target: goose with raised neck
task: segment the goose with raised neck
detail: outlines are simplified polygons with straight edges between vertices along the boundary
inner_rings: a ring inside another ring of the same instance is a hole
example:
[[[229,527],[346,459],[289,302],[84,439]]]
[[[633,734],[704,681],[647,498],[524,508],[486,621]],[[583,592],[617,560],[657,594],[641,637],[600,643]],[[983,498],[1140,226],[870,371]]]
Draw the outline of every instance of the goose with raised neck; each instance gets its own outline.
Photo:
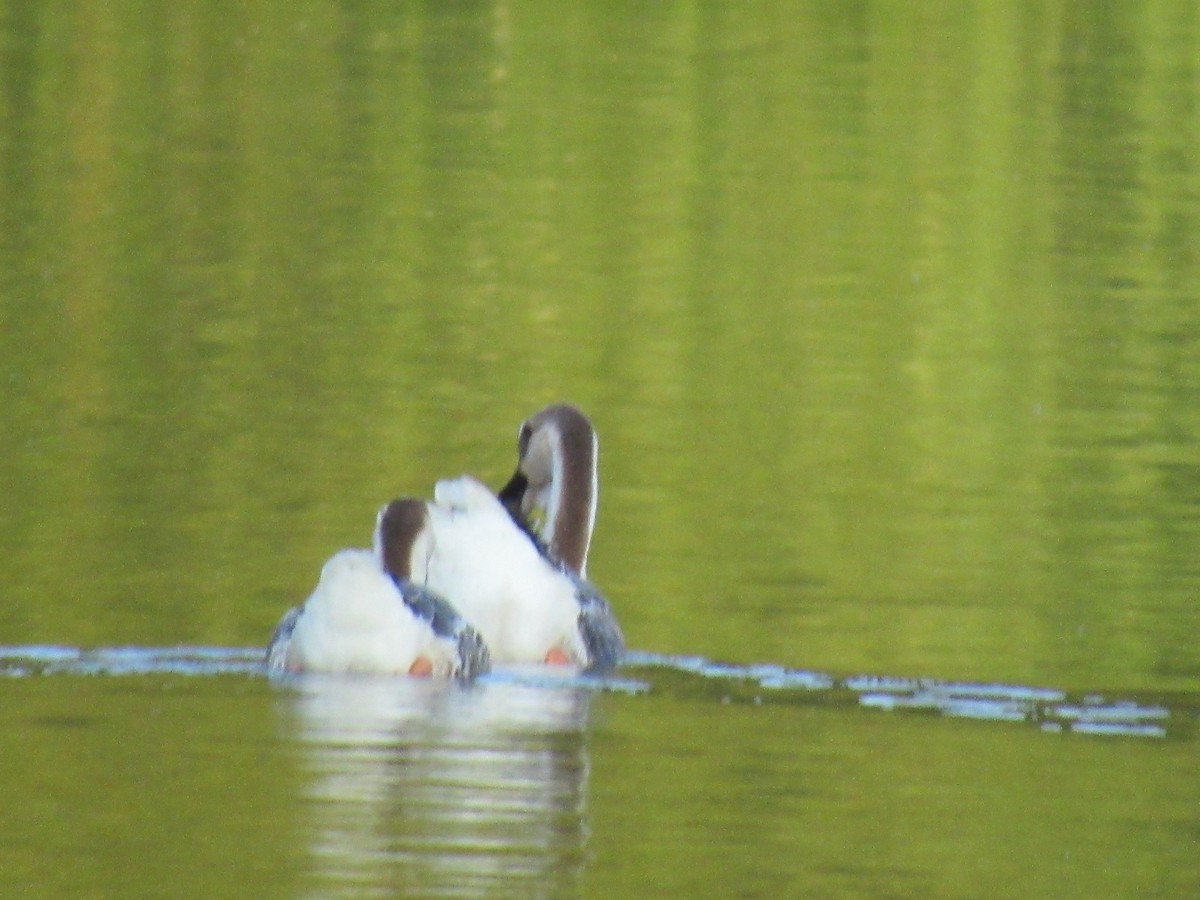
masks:
[[[427,503],[419,537],[401,546],[400,554],[384,552],[380,559],[388,572],[407,566],[413,580],[447,599],[480,633],[495,664],[564,663],[592,672],[615,668],[624,650],[623,635],[606,600],[584,575],[598,496],[596,435],[587,417],[572,405],[554,404],[529,417],[519,429],[517,470],[498,496],[469,475],[438,482],[433,502]],[[388,547],[392,542],[386,532],[396,515],[387,506],[381,514],[377,546]]]
[[[499,499],[517,522],[534,536],[551,555],[582,577],[586,577],[586,564],[598,501],[598,440],[590,419],[575,406],[559,403],[548,406],[526,419],[518,429],[518,463],[511,480],[499,491]]]

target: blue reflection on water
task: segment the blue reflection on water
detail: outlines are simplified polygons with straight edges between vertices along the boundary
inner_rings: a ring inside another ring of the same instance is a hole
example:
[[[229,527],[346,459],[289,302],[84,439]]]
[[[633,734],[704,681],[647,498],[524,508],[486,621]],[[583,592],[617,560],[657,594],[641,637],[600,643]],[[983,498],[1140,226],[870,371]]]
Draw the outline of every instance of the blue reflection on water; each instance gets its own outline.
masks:
[[[1052,688],[999,684],[959,683],[931,679],[865,675],[838,678],[827,674],[763,664],[738,666],[708,661],[696,656],[676,657],[632,651],[627,657],[625,666],[636,669],[663,670],[686,673],[733,688],[746,683],[760,692],[752,696],[753,703],[773,700],[803,700],[806,693],[812,702],[894,712],[911,711],[938,714],[946,717],[1011,722],[1028,722],[1038,725],[1043,731],[1130,737],[1167,737],[1172,724],[1185,728],[1196,716],[1200,702],[1181,701],[1177,710],[1161,704],[1144,704],[1131,699],[1110,700],[1100,694],[1089,694],[1071,703],[1064,691]]]
[[[0,675],[13,677],[39,675],[109,675],[172,674],[201,676],[235,674],[260,674],[264,671],[262,650],[257,648],[235,648],[195,646],[161,647],[117,647],[85,649],[56,645],[26,645],[22,646],[0,646]]]
[[[834,707],[847,705],[877,711],[930,713],[948,717],[1036,724],[1042,731],[1097,735],[1158,738],[1188,734],[1200,714],[1200,698],[1176,697],[1170,704],[1086,693],[1072,700],[1062,689],[1018,685],[946,682],[933,679],[867,675],[841,677],[767,663],[737,665],[713,661],[697,656],[673,656],[630,650],[620,671],[606,678],[563,674],[540,667],[517,668],[494,672],[479,681],[485,685],[507,685],[546,690],[602,691],[630,694],[672,690],[719,697],[724,703],[738,698],[748,688],[753,691],[752,702],[814,702]],[[56,645],[0,646],[0,676],[19,677],[46,675],[265,675],[261,649],[198,646],[81,648]],[[305,682],[303,678],[285,677],[278,680],[284,684]]]

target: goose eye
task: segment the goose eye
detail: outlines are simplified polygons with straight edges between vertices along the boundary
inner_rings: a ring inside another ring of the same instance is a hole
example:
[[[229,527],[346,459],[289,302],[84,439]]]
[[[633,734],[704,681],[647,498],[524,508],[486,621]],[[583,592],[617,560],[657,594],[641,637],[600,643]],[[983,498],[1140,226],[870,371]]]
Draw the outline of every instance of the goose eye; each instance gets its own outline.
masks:
[[[524,456],[532,436],[532,430],[527,423],[521,426],[518,439],[518,456]]]

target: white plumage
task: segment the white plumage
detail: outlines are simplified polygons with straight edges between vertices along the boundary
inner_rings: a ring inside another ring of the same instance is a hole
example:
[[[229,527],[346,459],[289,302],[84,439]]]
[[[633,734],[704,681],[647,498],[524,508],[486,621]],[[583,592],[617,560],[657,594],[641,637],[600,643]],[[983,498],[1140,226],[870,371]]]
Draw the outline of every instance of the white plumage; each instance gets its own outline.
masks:
[[[448,599],[479,632],[497,663],[544,663],[550,650],[558,650],[570,661],[585,666],[590,659],[578,628],[580,608],[576,594],[576,580],[546,559],[528,535],[518,528],[503,505],[487,487],[469,476],[437,482],[434,502],[428,505],[428,534],[432,550],[425,559],[414,559],[412,579]]]
[[[338,552],[324,564],[318,584],[305,603],[286,614],[268,648],[268,665],[270,669],[303,672],[391,674],[416,674],[448,677],[462,673],[459,638],[436,634],[431,622],[417,615],[405,600],[399,585],[382,570],[375,555],[369,550],[349,549]]]

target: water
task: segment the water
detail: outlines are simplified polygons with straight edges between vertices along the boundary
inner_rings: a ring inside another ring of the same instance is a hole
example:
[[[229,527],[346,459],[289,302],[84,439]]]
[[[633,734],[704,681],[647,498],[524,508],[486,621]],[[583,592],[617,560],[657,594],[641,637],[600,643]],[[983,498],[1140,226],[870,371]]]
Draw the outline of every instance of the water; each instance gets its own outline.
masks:
[[[0,645],[0,779],[10,812],[0,830],[0,873],[28,896],[722,895],[1195,897],[1200,891],[1196,724],[1200,699],[1200,97],[1200,20],[1187,3],[1104,9],[908,10],[874,2],[845,7],[341,7],[315,2],[295,7],[155,11],[0,4]],[[517,423],[558,398],[583,405],[601,434],[601,505],[589,572],[614,604],[635,653],[612,682],[580,684],[498,676],[472,690],[402,683],[276,683],[262,677],[257,651],[335,549],[366,545],[377,506],[464,471],[500,486],[512,469]]]
[[[618,674],[602,680],[567,678],[530,669],[496,673],[469,687],[421,680],[319,677],[266,680],[259,648],[80,648],[0,647],[0,677],[8,720],[3,739],[5,758],[26,773],[9,795],[28,813],[9,824],[9,878],[62,895],[104,888],[113,893],[238,893],[248,880],[271,895],[549,896],[633,893],[648,880],[664,891],[705,893],[714,884],[765,894],[803,883],[836,894],[954,895],[981,879],[1015,878],[1022,895],[1111,890],[1122,874],[1106,857],[1115,847],[1170,865],[1152,883],[1186,882],[1191,864],[1159,831],[1105,818],[1107,811],[1143,809],[1185,819],[1195,808],[1189,779],[1200,707],[1165,698],[1067,697],[1057,689],[830,674],[633,652]],[[1007,874],[1007,854],[944,856],[947,846],[985,847],[990,842],[1038,855]],[[1163,794],[1157,771],[1173,771],[1183,794]],[[43,862],[52,853],[68,854],[71,863],[50,869]],[[149,841],[153,859],[136,854]],[[1142,877],[1120,889],[1140,890]]]

